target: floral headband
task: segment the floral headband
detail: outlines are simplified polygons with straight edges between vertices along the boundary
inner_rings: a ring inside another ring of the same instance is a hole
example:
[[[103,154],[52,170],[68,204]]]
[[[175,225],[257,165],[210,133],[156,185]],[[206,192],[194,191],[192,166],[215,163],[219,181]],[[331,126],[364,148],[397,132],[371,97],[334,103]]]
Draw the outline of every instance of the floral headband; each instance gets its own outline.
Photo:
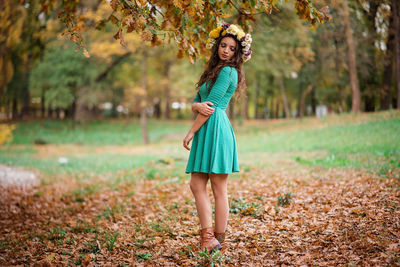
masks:
[[[239,42],[242,47],[243,56],[242,57],[244,62],[248,61],[251,57],[252,52],[251,47],[252,39],[250,34],[249,33],[245,34],[239,27],[234,24],[232,24],[224,23],[211,31],[209,34],[209,38],[210,37],[207,41],[206,46],[207,49],[212,49],[213,46],[216,42],[216,38],[217,40],[220,36],[224,36],[227,34],[231,34],[235,36]]]

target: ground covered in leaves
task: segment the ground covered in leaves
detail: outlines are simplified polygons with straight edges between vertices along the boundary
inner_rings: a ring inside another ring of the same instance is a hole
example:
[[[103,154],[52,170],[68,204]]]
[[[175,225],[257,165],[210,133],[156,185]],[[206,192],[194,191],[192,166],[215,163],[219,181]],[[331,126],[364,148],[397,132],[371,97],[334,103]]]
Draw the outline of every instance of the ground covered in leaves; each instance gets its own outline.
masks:
[[[236,128],[241,171],[230,176],[228,186],[230,213],[225,250],[211,255],[198,251],[199,237],[199,224],[193,196],[189,188],[189,176],[183,172],[188,154],[182,147],[181,141],[191,122],[153,122],[151,131],[158,141],[148,146],[140,145],[140,122],[98,122],[72,130],[59,121],[32,122],[22,123],[16,128],[13,142],[0,148],[0,162],[9,166],[0,165],[0,266],[28,265],[49,266],[240,266],[400,266],[400,113],[384,112],[367,114],[334,116],[321,119],[281,120],[262,122],[248,122]],[[17,165],[33,172],[34,176],[27,172],[23,175]],[[137,139],[125,144],[132,136]]]
[[[261,265],[265,266],[288,265],[322,266],[343,265],[355,266],[364,265],[400,265],[400,185],[398,180],[392,178],[378,179],[369,173],[336,169],[308,168],[295,168],[291,171],[279,169],[263,171],[248,169],[238,178],[229,180],[230,215],[226,250],[211,256],[198,252],[198,221],[192,196],[186,179],[172,178],[147,179],[140,169],[134,171],[133,175],[142,179],[124,179],[126,173],[115,174],[121,178],[111,184],[107,177],[91,177],[87,179],[75,179],[66,177],[55,183],[23,190],[11,187],[2,188],[0,224],[1,228],[0,247],[1,265],[13,265],[38,263],[44,265],[139,265],[186,266],[216,264],[246,266]]]

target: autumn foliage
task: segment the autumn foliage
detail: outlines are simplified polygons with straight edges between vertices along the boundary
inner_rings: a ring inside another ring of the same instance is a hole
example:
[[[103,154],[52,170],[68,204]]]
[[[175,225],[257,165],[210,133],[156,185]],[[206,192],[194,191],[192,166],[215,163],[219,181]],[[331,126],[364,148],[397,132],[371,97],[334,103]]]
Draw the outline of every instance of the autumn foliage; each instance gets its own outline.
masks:
[[[110,5],[113,10],[113,14],[96,21],[85,18],[85,12],[79,9],[79,1],[64,1],[58,16],[67,28],[64,33],[80,46],[84,48],[84,40],[81,34],[93,25],[97,29],[102,29],[108,21],[119,27],[113,38],[120,40],[121,45],[125,45],[124,34],[135,31],[141,35],[142,40],[150,43],[154,46],[166,41],[175,41],[179,48],[178,57],[188,57],[192,62],[201,54],[206,54],[205,41],[208,37],[208,33],[222,20],[236,14],[232,19],[251,33],[251,22],[255,21],[260,14],[270,14],[278,10],[278,0],[250,1],[190,1],[186,0],[162,1],[148,1],[144,0],[130,1],[111,0]],[[295,0],[294,4],[300,18],[309,21],[311,27],[315,28],[318,23],[323,23],[331,18],[326,6],[319,10],[313,6],[310,0]],[[55,0],[47,0],[42,2],[42,10],[48,12],[57,5]]]

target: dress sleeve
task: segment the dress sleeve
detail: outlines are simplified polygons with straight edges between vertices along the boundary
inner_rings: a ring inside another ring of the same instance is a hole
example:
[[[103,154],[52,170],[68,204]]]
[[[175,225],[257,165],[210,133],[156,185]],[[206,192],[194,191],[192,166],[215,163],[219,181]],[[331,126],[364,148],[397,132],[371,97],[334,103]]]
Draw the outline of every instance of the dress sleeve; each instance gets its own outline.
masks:
[[[201,98],[199,93],[198,91],[193,101],[192,102],[192,103],[196,103],[201,102]]]
[[[231,81],[231,72],[235,71],[231,67],[225,66],[220,70],[220,71],[216,80],[216,81],[211,89],[211,91],[205,100],[205,101],[209,101],[213,103],[213,107],[217,107],[219,102],[226,93],[230,85]]]

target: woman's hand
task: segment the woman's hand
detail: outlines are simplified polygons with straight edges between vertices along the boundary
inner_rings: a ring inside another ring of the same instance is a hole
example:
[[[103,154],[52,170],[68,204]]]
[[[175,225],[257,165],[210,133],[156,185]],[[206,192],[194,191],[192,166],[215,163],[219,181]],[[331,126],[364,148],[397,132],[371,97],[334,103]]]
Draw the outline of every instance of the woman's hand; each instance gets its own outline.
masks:
[[[188,146],[194,135],[194,132],[193,134],[190,130],[186,136],[183,141],[183,145],[186,149],[190,151],[190,147]]]
[[[211,116],[215,110],[216,109],[211,107],[208,105],[213,105],[213,103],[208,101],[200,103],[196,103],[196,107],[195,109],[201,114],[205,116]]]

